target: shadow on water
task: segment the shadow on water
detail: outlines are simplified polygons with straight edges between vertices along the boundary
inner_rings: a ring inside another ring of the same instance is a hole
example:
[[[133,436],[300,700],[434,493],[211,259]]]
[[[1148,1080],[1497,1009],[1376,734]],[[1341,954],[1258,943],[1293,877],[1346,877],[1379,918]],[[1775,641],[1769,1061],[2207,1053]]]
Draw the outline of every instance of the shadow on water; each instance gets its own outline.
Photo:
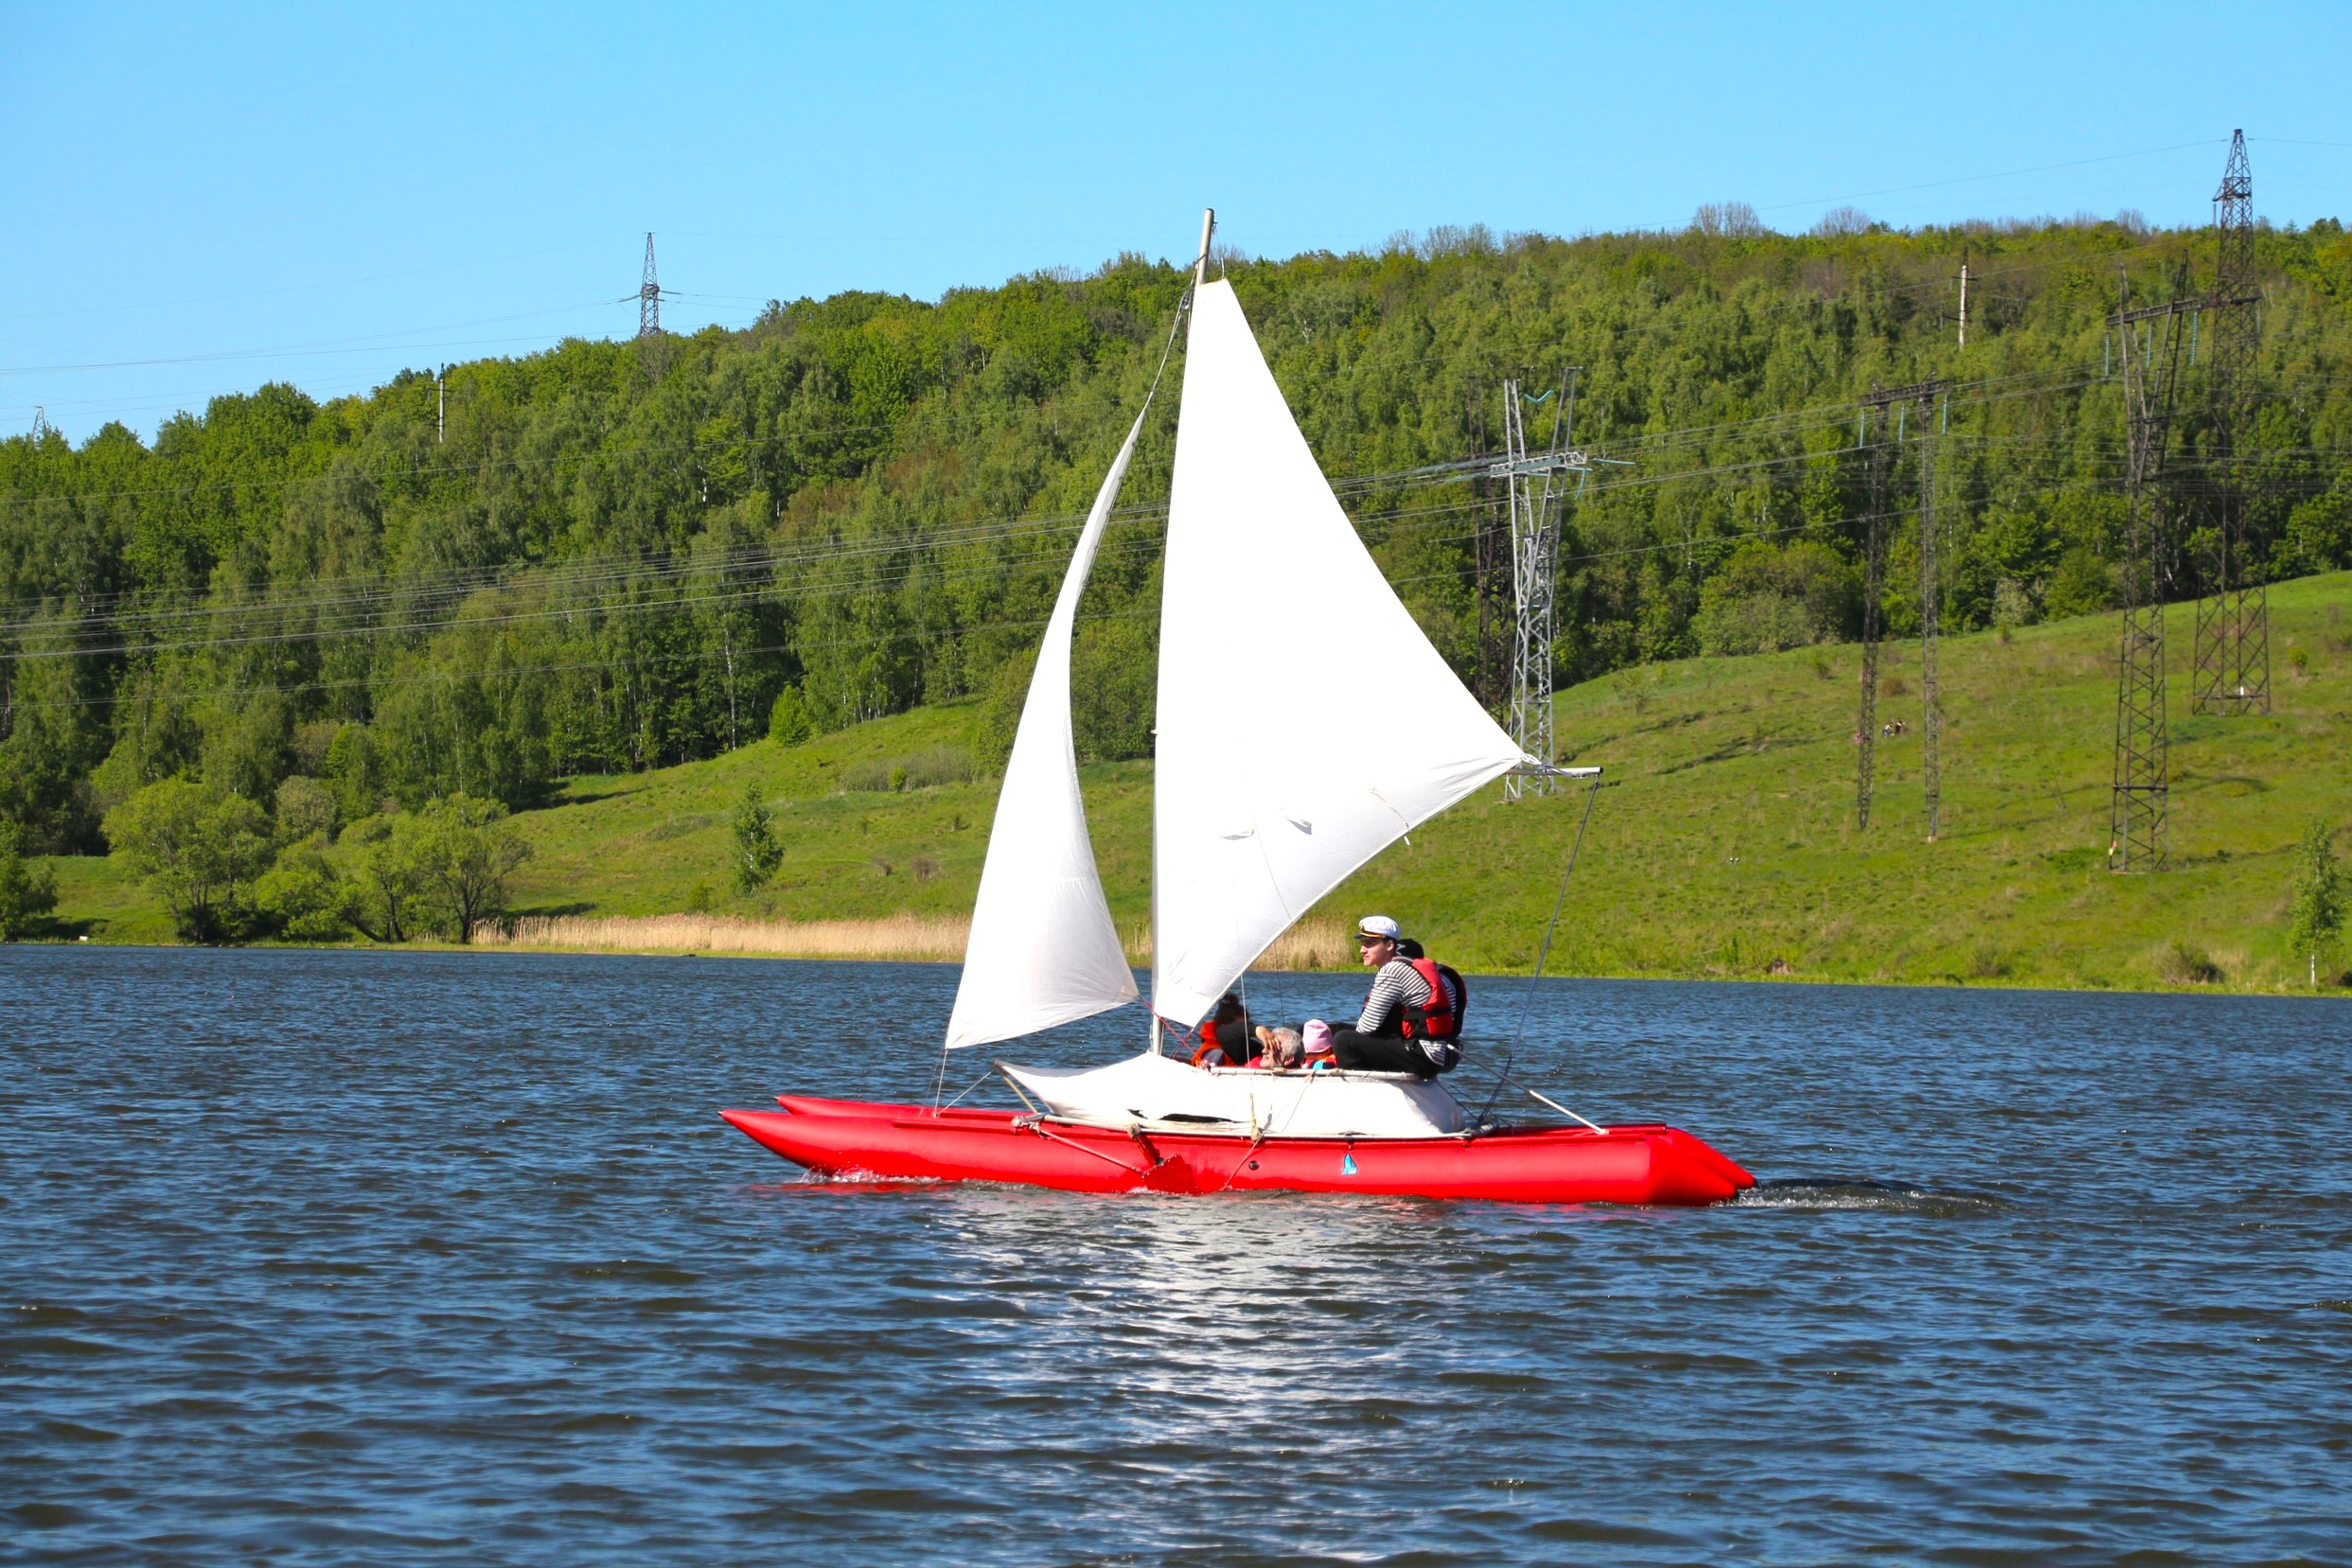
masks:
[[[1955,1190],[1942,1191],[1856,1176],[1824,1175],[1764,1180],[1738,1195],[1728,1207],[1803,1210],[1850,1210],[1951,1218],[1989,1216],[2011,1207],[2008,1200],[1986,1194]]]

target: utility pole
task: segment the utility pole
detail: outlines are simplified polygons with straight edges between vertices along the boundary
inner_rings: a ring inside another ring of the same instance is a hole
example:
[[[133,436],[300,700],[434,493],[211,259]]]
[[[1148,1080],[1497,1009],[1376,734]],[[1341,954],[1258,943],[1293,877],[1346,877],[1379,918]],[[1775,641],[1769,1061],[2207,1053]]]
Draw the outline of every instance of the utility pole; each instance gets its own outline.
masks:
[[[436,444],[446,444],[446,364],[436,370]]]
[[[1488,476],[1507,481],[1515,618],[1510,732],[1524,753],[1550,766],[1555,760],[1553,715],[1554,604],[1560,516],[1568,495],[1568,475],[1576,474],[1579,489],[1595,462],[1571,445],[1577,369],[1563,373],[1557,397],[1550,442],[1543,451],[1530,454],[1520,383],[1515,378],[1503,381],[1507,458],[1488,467]],[[1524,776],[1514,772],[1505,778],[1505,800],[1553,792],[1555,782],[1549,775]]]
[[[1933,379],[1899,388],[1875,388],[1861,399],[1868,487],[1867,512],[1865,520],[1865,581],[1861,679],[1857,731],[1856,822],[1858,830],[1867,830],[1874,789],[1879,644],[1882,639],[1886,532],[1890,515],[1890,477],[1896,448],[1903,440],[1902,411],[1915,405],[1919,411],[1919,441],[1921,585],[1923,739],[1929,839],[1937,836],[1939,805],[1939,694],[1936,657],[1939,627],[1940,585],[1935,509],[1932,413],[1944,383]],[[1897,418],[1894,442],[1886,434],[1890,412]]]
[[[2210,424],[2205,483],[2214,506],[2214,547],[2196,607],[2192,711],[2197,714],[2269,714],[2271,706],[2266,581],[2246,514],[2246,487],[2240,476],[2252,426],[2252,384],[2258,346],[2258,301],[2254,258],[2250,166],[2238,130],[2213,203],[2218,254],[2213,291],[2202,304],[2212,316],[2211,351],[2205,380]]]
[[[2119,291],[2119,309],[2107,319],[2121,350],[2127,431],[2127,540],[2111,807],[2110,870],[2118,872],[2159,871],[2166,865],[2168,806],[2168,753],[2164,610],[2172,577],[2170,509],[2162,484],[2184,321],[2201,302],[2179,294],[2162,305],[2131,308],[2128,277]]]
[[[1967,343],[1970,270],[1968,251],[1964,248],[1959,278],[1959,293],[1957,337],[1957,347],[1964,350]]]
[[[660,337],[663,331],[660,319],[660,301],[662,293],[657,278],[654,235],[649,231],[645,237],[645,243],[642,282],[638,296],[640,304],[640,325],[637,335],[641,339]]]

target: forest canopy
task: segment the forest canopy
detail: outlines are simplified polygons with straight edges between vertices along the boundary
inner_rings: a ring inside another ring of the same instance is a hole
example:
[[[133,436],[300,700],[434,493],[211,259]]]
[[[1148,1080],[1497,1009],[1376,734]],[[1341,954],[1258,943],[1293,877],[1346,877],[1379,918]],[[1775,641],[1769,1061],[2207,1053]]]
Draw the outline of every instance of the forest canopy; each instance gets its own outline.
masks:
[[[0,816],[28,853],[102,850],[105,815],[154,782],[185,777],[272,811],[288,778],[318,779],[345,820],[458,794],[527,809],[570,773],[650,768],[941,700],[1017,694],[1084,508],[1159,365],[1187,273],[1130,254],[1084,277],[1038,274],[924,302],[870,292],[771,304],[750,328],[559,347],[450,368],[445,437],[429,373],[325,404],[279,384],[168,419],[150,443],[114,424],[77,447],[51,431],[0,442]],[[1470,459],[1499,445],[1504,380],[1519,379],[1531,439],[1546,439],[1573,365],[1576,444],[1612,459],[1568,507],[1561,549],[1559,679],[1700,652],[1738,652],[1855,635],[1866,483],[1856,400],[1875,386],[1949,382],[1934,408],[1947,627],[2087,611],[2109,602],[2122,531],[2122,399],[2108,316],[2127,277],[2136,300],[2196,291],[2212,269],[2212,232],[2083,220],[1896,233],[1857,221],[1794,238],[1723,220],[1681,234],[1494,238],[1474,227],[1363,253],[1224,264],[1310,443],[1384,569],[1441,650],[1485,696],[1498,696],[1494,605],[1481,623],[1477,538],[1497,503]],[[2281,576],[2351,565],[2352,243],[2332,221],[2256,235],[2262,294],[2255,432],[2238,441],[2257,570]],[[1142,752],[1180,343],[1083,607],[1077,661],[1102,696],[1080,729],[1095,756]],[[2193,335],[2173,420],[2181,591],[2195,590],[2209,483]],[[1897,634],[1918,620],[1917,520],[1892,516],[1886,614]],[[1962,259],[1972,272],[1968,346],[1955,343]],[[1311,623],[1234,635],[1313,635]]]

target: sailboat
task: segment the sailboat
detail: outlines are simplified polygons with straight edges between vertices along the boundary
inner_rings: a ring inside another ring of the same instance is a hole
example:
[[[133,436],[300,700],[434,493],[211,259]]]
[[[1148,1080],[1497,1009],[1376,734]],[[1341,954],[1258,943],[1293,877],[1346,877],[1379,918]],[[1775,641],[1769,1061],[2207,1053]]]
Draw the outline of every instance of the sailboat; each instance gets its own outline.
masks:
[[[723,1110],[723,1119],[774,1153],[822,1175],[1012,1182],[1075,1190],[1203,1193],[1273,1189],[1543,1202],[1712,1204],[1754,1184],[1750,1174],[1699,1138],[1667,1125],[1493,1124],[1471,1113],[1437,1080],[1387,1072],[1205,1067],[1163,1052],[1163,1033],[1196,1025],[1275,939],[1388,844],[1510,770],[1552,766],[1525,755],[1454,676],[1381,574],[1318,468],[1228,281],[1206,278],[1211,213],[1194,271],[1165,551],[1157,700],[1149,1044],[1140,1055],[1090,1069],[996,1065],[1028,1110],[880,1103],[779,1094],[780,1110]],[[1105,899],[1074,761],[1070,683],[1074,619],[1087,578],[1151,406],[1148,396],[1091,504],[1050,619],[1002,782],[946,1051],[1022,1038],[1141,999]]]

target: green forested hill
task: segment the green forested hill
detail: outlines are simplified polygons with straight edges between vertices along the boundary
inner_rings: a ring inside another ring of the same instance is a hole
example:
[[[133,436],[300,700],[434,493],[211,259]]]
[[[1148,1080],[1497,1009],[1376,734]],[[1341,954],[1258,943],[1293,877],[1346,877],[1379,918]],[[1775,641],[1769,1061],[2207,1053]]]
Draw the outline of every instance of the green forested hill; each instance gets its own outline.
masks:
[[[533,807],[572,776],[635,773],[718,756],[765,735],[774,709],[818,731],[1015,689],[1083,507],[1157,365],[1184,281],[1179,270],[1128,255],[1086,277],[1033,276],[926,303],[871,294],[774,305],[748,330],[561,348],[451,369],[446,441],[426,374],[327,405],[278,386],[167,421],[150,445],[114,426],[76,449],[53,433],[0,444],[0,812],[37,850],[99,851],[101,812],[148,781],[190,772],[267,804],[289,774],[326,777],[351,816],[458,789]],[[2209,236],[2082,222],[1789,237],[1705,233],[1494,239],[1474,229],[1370,254],[1229,261],[1228,269],[1308,436],[1391,579],[1465,677],[1480,677],[1472,535],[1488,502],[1459,474],[1416,472],[1495,446],[1502,376],[1549,387],[1565,364],[1582,366],[1579,442],[1626,461],[1574,506],[1563,553],[1561,680],[1850,635],[1863,495],[1853,398],[1872,385],[1944,376],[1947,625],[2026,625],[2101,605],[2117,544],[2120,404],[2103,317],[2126,273],[2137,298],[2159,297],[2209,261]],[[2281,576],[2352,564],[2352,242],[2331,222],[2258,237],[2264,302],[2255,517],[2265,567]],[[1139,459],[1081,626],[1082,743],[1099,760],[1144,752],[1158,539],[1174,426],[1159,416]],[[2202,434],[2189,373],[2175,464],[2194,529]],[[1897,523],[1889,614],[1905,630],[1917,595],[1908,521]],[[1969,346],[1954,344],[1955,277],[1964,251],[1973,274]],[[1539,440],[1555,404],[1530,405]]]

